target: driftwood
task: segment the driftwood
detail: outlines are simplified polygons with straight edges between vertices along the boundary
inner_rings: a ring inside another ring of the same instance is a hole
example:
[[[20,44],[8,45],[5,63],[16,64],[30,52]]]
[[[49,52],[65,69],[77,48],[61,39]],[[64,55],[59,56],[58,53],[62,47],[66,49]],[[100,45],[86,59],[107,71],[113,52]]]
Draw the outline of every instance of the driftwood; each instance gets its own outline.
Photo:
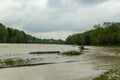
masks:
[[[60,53],[60,51],[42,51],[38,52],[32,52],[28,54],[44,54],[47,53],[45,54],[54,53]]]
[[[32,66],[43,65],[52,64],[56,64],[54,63],[37,63],[35,64],[26,64],[18,65],[6,66],[0,67],[0,69],[6,68],[10,68],[19,67],[23,67]]]
[[[16,65],[6,66],[1,67],[3,66],[0,66],[0,69],[9,68],[24,67],[36,66],[43,65],[47,65],[54,64],[67,63],[79,62],[79,60],[75,61],[68,61],[60,62],[56,62],[44,63],[39,63],[27,64]]]

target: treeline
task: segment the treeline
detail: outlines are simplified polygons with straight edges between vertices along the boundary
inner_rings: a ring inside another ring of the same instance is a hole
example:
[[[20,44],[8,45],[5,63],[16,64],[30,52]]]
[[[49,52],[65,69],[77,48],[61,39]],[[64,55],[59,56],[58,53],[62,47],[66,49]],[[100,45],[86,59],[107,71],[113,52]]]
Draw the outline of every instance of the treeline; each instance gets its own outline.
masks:
[[[65,42],[59,39],[57,40],[51,39],[39,39],[30,35],[25,33],[24,31],[20,31],[20,30],[7,27],[4,25],[0,23],[0,43],[42,43],[57,44],[62,44]]]
[[[88,45],[120,45],[120,22],[105,22],[101,25],[99,24],[94,26],[93,29],[90,30],[83,33],[74,34],[69,36],[68,38],[67,36],[66,43],[69,44],[77,44],[81,45],[79,44]]]

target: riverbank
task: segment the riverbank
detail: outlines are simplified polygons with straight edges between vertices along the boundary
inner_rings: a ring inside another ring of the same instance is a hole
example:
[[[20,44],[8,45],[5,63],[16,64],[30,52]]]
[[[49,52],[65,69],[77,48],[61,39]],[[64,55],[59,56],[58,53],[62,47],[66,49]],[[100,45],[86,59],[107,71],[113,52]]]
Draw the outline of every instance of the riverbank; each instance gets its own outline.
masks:
[[[99,62],[95,61],[97,62],[93,63],[99,66],[99,69],[104,69],[107,71],[97,77],[92,79],[93,80],[120,80],[120,51],[119,47],[107,47],[107,49],[100,48],[102,49],[100,51],[96,51],[97,54],[99,54],[99,55],[93,55],[92,57],[96,58],[96,60],[97,58]],[[101,54],[98,53],[102,52],[102,54]]]
[[[120,66],[119,68],[111,69],[106,72],[102,74],[98,77],[97,77],[92,80],[120,80]]]

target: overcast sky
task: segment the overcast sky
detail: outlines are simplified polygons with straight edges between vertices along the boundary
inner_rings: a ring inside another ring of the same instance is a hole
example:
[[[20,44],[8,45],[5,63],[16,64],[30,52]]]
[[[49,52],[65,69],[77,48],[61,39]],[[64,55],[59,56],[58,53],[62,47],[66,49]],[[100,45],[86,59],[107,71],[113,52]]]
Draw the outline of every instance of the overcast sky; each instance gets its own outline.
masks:
[[[5,25],[10,27],[19,29],[31,34],[37,37],[42,38],[52,38],[59,39],[57,38],[64,39],[69,35],[74,33],[83,32],[87,30],[92,29],[93,25],[100,23],[107,22],[118,21],[116,22],[120,21],[120,0],[0,0],[0,23],[2,23]]]

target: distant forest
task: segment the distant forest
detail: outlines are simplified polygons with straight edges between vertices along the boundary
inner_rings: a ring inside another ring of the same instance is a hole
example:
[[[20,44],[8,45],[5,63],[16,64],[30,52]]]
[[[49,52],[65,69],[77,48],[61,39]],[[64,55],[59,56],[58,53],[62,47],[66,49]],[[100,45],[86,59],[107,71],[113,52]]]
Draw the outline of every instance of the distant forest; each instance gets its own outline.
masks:
[[[0,24],[0,43],[40,43],[55,44],[63,44],[64,42],[64,41],[60,39],[56,40],[52,39],[39,39],[30,35],[25,33],[24,31],[20,31],[20,30],[7,27],[1,23]]]
[[[101,25],[99,24],[94,26],[93,29],[90,30],[83,33],[74,34],[69,36],[68,38],[67,36],[66,42],[67,44],[71,44],[84,45],[100,45],[104,46],[102,45],[106,46],[115,45],[120,45],[120,22],[105,22]]]

